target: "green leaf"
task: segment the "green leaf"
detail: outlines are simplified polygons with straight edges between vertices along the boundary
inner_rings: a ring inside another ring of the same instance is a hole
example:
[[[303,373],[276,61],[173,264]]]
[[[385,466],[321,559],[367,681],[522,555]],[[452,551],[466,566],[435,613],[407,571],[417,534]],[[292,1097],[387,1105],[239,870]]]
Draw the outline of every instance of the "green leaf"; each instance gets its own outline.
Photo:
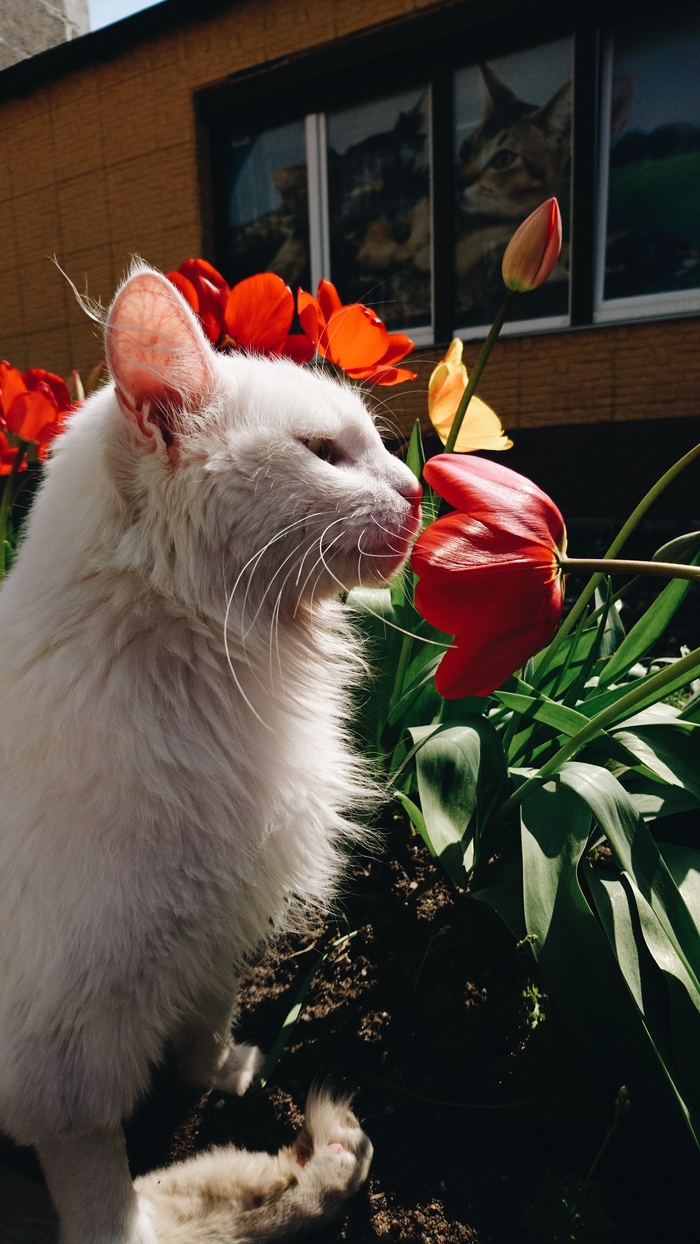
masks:
[[[632,781],[625,780],[625,786],[636,810],[646,821],[652,821],[700,807],[700,801],[689,792],[678,786],[670,786],[659,782],[635,777]]]
[[[425,821],[421,810],[410,798],[400,791],[395,791],[395,797],[404,809],[409,818],[411,823],[423,840],[432,856],[436,857],[436,851],[426,829]]]
[[[684,599],[690,586],[690,581],[677,579],[668,584],[624,639],[600,673],[599,686],[605,686],[621,677],[647,653],[658,638],[662,635]]]
[[[515,712],[550,726],[559,733],[569,736],[575,735],[589,721],[585,715],[573,709],[567,707],[540,694],[529,695],[502,691],[495,691],[493,696]]]
[[[594,696],[579,705],[579,709],[590,719],[614,704],[623,697],[633,692],[640,694],[634,709],[635,716],[649,706],[657,703],[661,694],[655,689],[644,696],[644,684],[649,681],[648,675]],[[667,698],[675,691],[686,686],[700,675],[700,659],[675,678],[670,678],[663,688],[662,697]],[[624,720],[629,711],[623,709],[617,720]],[[616,721],[607,723],[608,731]]]
[[[414,744],[422,744],[415,757],[418,786],[426,831],[435,853],[456,882],[462,885],[466,882],[465,861],[467,850],[474,836],[486,827],[491,811],[501,800],[507,778],[505,760],[499,738],[492,726],[481,717],[475,717],[466,723],[438,728],[427,726],[413,727],[410,731]]]
[[[696,531],[679,536],[663,545],[652,554],[652,561],[689,563],[696,553],[700,552],[700,532]]]
[[[406,454],[406,464],[416,478],[420,479],[425,462],[425,455],[423,446],[419,420],[416,420],[413,427]]]
[[[620,646],[625,638],[625,630],[615,605],[611,600],[611,587],[609,577],[604,580],[607,589],[604,593],[599,586],[596,590],[594,597],[596,608],[604,607],[601,618],[602,624],[602,634],[596,659],[611,657]]]
[[[678,786],[692,793],[696,798],[700,800],[700,726],[677,720],[673,722],[653,724],[615,731],[614,738],[621,742],[647,769],[672,786]]]
[[[620,1082],[660,1103],[673,1100],[667,1072],[635,1002],[633,988],[627,985],[613,951],[584,894],[578,876],[579,864],[587,848],[592,824],[591,811],[568,780],[567,765],[559,774],[532,793],[522,807],[523,903],[526,930],[535,957],[549,989],[582,1040]]]
[[[570,762],[562,767],[561,781],[575,791],[593,815],[604,832],[620,868],[627,873],[650,907],[700,995],[700,930],[694,921],[652,836],[624,788],[607,770],[579,762]]]

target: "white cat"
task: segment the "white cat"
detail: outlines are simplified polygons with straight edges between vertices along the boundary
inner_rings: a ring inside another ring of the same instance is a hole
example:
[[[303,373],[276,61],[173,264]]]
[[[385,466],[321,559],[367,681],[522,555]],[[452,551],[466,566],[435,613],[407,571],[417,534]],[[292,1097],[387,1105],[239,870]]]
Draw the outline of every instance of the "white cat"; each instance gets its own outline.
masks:
[[[35,1145],[60,1219],[63,1244],[147,1244],[180,1240],[148,1180],[137,1197],[128,1173],[121,1122],[148,1084],[150,1068],[170,1041],[178,1052],[182,1074],[194,1083],[243,1093],[260,1068],[260,1052],[230,1039],[236,976],[243,962],[272,933],[303,922],[305,908],[327,903],[339,868],[341,843],[361,833],[350,817],[373,797],[371,782],[346,739],[347,689],[358,673],[357,643],[336,597],[341,586],[381,582],[400,566],[419,524],[420,487],[406,467],[386,452],[357,391],[284,360],[214,353],[178,292],[161,274],[139,267],[120,288],[107,317],[105,348],[114,383],[83,403],[56,444],[19,556],[0,596],[0,1128],[20,1143]],[[359,1182],[353,1158],[347,1191]]]

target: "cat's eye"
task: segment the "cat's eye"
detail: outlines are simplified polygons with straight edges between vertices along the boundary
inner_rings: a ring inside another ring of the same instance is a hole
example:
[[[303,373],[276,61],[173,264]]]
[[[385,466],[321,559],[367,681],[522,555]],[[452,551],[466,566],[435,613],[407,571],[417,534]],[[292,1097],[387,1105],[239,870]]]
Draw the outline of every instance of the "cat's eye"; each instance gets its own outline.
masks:
[[[490,166],[498,170],[506,170],[512,167],[518,158],[517,153],[507,149],[501,149],[494,154],[489,162]]]
[[[332,464],[337,460],[337,456],[333,442],[330,438],[316,437],[306,438],[302,442],[309,451],[322,460]]]

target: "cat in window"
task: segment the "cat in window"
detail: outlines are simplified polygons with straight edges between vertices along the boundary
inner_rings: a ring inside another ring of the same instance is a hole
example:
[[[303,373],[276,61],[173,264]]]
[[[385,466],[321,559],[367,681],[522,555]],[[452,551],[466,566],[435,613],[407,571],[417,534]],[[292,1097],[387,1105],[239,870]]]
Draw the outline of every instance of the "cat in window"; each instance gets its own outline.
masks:
[[[465,312],[502,296],[500,264],[504,249],[517,226],[541,203],[559,192],[570,165],[572,82],[564,83],[543,106],[537,106],[525,102],[486,64],[479,66],[485,90],[485,105],[479,125],[460,147],[456,168],[457,221],[456,226],[456,268],[459,309]]]

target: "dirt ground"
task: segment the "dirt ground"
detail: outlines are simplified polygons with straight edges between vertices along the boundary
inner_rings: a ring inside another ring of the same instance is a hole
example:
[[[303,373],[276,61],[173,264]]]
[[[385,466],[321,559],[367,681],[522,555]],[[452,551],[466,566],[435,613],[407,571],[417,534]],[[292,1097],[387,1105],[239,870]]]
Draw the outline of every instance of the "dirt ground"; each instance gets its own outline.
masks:
[[[316,1235],[319,1244],[413,1241],[429,1244],[553,1244],[574,1239],[579,1244],[696,1243],[700,1237],[695,1193],[700,1161],[680,1122],[655,1115],[634,1101],[600,1161],[590,1188],[579,1189],[612,1122],[617,1088],[578,1045],[564,1021],[533,980],[529,964],[491,910],[435,881],[435,870],[420,844],[408,844],[404,826],[398,825],[383,859],[355,861],[346,884],[342,914],[307,940],[277,945],[247,977],[241,993],[239,1037],[270,1050],[303,982],[332,940],[349,931],[356,934],[319,964],[302,1011],[265,1090],[235,1101],[215,1092],[193,1103],[165,1070],[129,1128],[130,1152],[136,1170],[221,1142],[273,1149],[290,1139],[299,1122],[305,1094],[314,1077],[330,1077],[341,1087],[356,1090],[355,1107],[375,1146],[371,1179],[338,1227]],[[576,1199],[576,1214],[561,1206],[571,1189]]]
[[[491,909],[445,887],[420,844],[408,842],[405,826],[397,825],[383,857],[352,863],[339,915],[308,938],[279,943],[248,975],[242,987],[239,1038],[271,1049],[306,977],[318,963],[302,1011],[265,1089],[236,1100],[214,1091],[198,1099],[178,1083],[169,1065],[156,1073],[151,1094],[128,1124],[129,1157],[135,1174],[222,1142],[273,1150],[291,1139],[299,1124],[305,1095],[315,1077],[330,1077],[340,1087],[356,1091],[355,1107],[376,1148],[370,1180],[338,1226],[315,1235],[316,1244],[375,1244],[390,1240],[433,1244],[659,1244],[696,1244],[699,1238],[695,1191],[700,1163],[680,1121],[658,1117],[634,1101],[598,1164],[592,1184],[582,1185],[612,1121],[617,1088],[577,1044],[555,1007],[542,994],[527,963]],[[355,934],[319,963],[332,941],[347,932]],[[31,1171],[31,1157],[16,1159]]]

